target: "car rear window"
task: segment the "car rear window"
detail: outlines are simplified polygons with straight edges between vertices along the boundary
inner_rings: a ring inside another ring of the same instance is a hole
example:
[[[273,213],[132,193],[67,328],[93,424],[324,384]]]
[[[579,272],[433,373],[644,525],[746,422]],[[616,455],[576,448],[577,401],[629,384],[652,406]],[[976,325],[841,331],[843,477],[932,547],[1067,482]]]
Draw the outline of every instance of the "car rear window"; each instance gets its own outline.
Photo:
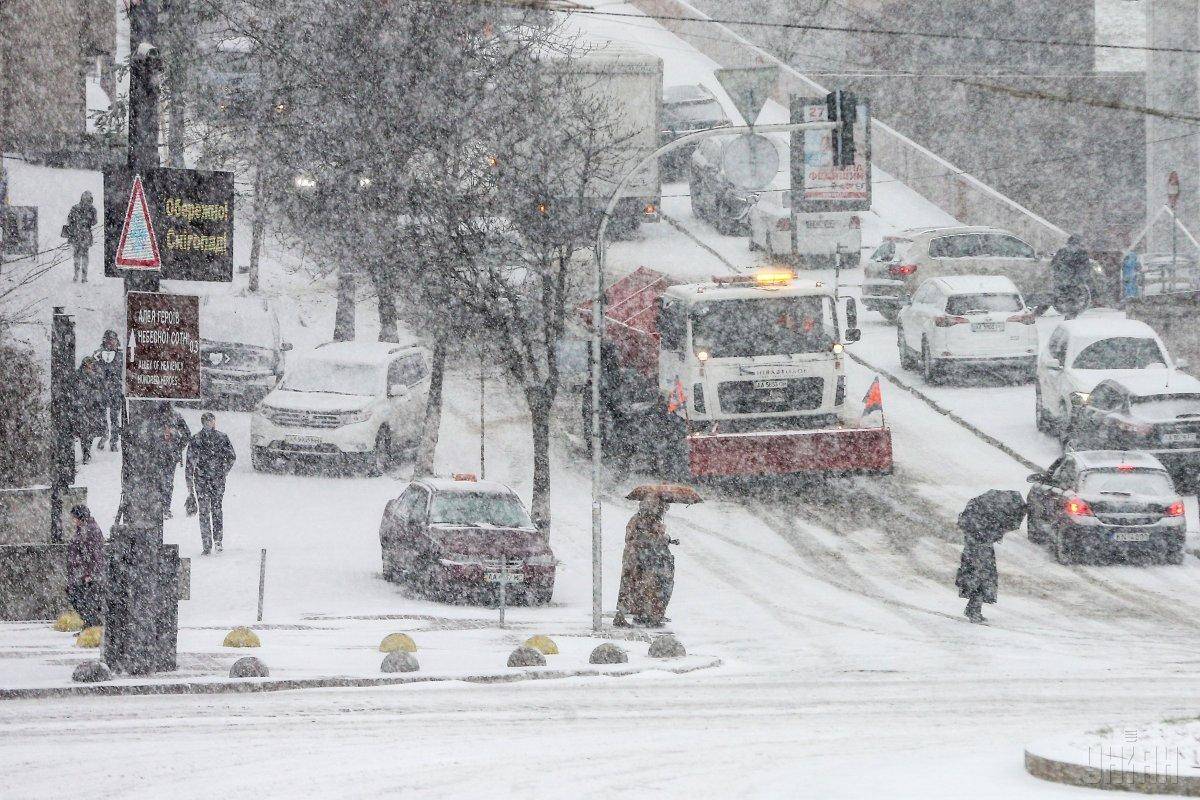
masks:
[[[532,524],[519,499],[513,495],[479,492],[452,491],[435,493],[429,515],[430,524],[440,524],[487,527],[532,527]]]
[[[1075,369],[1142,369],[1155,364],[1166,365],[1167,361],[1155,339],[1130,337],[1113,337],[1092,343],[1083,349],[1075,358],[1073,365]]]
[[[1139,416],[1144,418],[1160,420],[1174,420],[1182,418],[1200,417],[1200,394],[1176,394],[1139,397],[1131,398],[1131,410]]]
[[[1121,471],[1115,468],[1090,470],[1082,474],[1079,486],[1081,492],[1087,494],[1148,495],[1175,495],[1174,483],[1166,472],[1148,469],[1138,469],[1130,471]]]
[[[959,315],[977,311],[990,312],[1017,312],[1023,310],[1023,305],[1020,298],[1017,294],[1005,293],[974,294],[954,295],[948,299],[946,310],[948,314]]]

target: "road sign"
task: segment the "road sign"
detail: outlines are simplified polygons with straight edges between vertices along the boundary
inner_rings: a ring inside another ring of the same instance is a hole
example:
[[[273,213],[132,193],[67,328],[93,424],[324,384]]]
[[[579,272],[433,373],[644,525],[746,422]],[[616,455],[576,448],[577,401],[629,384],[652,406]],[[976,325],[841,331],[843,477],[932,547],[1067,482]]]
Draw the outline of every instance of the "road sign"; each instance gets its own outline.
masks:
[[[1168,203],[1173,210],[1176,207],[1180,193],[1180,181],[1177,171],[1170,171],[1168,178],[1168,182],[1167,195]]]
[[[778,77],[778,68],[773,66],[754,66],[721,68],[714,71],[714,75],[733,103],[747,125],[754,125],[766,102],[770,98]]]
[[[871,204],[871,167],[870,106],[868,101],[859,98],[852,136],[856,144],[853,165],[835,166],[833,131],[829,130],[819,131],[797,131],[791,137],[791,182],[794,213],[845,211],[867,211]],[[828,121],[827,100],[793,96],[791,106],[791,121],[795,123]]]
[[[114,263],[118,268],[159,270],[161,266],[157,242],[141,176],[135,175],[132,185]]]
[[[745,190],[754,191],[765,189],[774,179],[778,173],[780,165],[779,154],[774,144],[764,136],[753,134],[745,134],[736,137],[726,146],[721,155],[722,174],[736,186]]]
[[[125,393],[128,398],[176,400],[200,400],[200,357],[199,300],[197,296],[130,291],[127,295],[127,327],[128,335],[125,366]]]
[[[105,171],[105,275],[118,278],[128,269],[159,269],[147,265],[157,259],[160,265],[160,278],[169,280],[231,281],[233,272],[233,173],[161,168],[153,168],[136,175],[124,168],[111,168]]]

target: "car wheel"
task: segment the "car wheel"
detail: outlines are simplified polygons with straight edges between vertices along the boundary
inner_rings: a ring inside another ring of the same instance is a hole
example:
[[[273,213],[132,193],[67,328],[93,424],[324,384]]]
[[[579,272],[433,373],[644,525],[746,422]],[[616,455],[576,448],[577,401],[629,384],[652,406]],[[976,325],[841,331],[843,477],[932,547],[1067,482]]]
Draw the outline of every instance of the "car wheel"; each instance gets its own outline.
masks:
[[[1071,438],[1072,434],[1073,422],[1070,408],[1066,406],[1060,406],[1060,415],[1055,425],[1056,432],[1061,445],[1065,448]]]
[[[269,471],[271,467],[271,461],[264,447],[252,447],[251,458],[251,464],[254,471],[262,472]]]
[[[1165,551],[1164,558],[1164,563],[1172,565],[1183,565],[1185,556],[1182,540],[1177,542],[1169,543]]]
[[[382,575],[385,581],[395,583],[399,581],[401,574],[396,565],[395,561],[395,557],[390,549],[385,544],[382,548]]]
[[[1044,433],[1052,433],[1052,424],[1044,406],[1042,400],[1040,385],[1035,385],[1035,422],[1037,430]]]
[[[1043,545],[1047,543],[1048,538],[1045,532],[1040,525],[1032,517],[1027,518],[1027,539],[1034,544]]]
[[[1073,565],[1081,563],[1081,555],[1077,541],[1069,540],[1060,533],[1054,538],[1054,554],[1057,562],[1064,565]]]
[[[908,370],[912,370],[916,368],[917,364],[917,360],[914,353],[908,347],[906,343],[902,327],[897,326],[897,345],[901,367]]]
[[[937,359],[933,358],[929,346],[927,339],[923,339],[922,343],[921,358],[921,364],[924,381],[928,384],[937,384],[941,382],[941,366]]]
[[[385,427],[381,427],[376,437],[374,451],[368,455],[367,473],[371,477],[379,477],[386,473],[392,464],[392,445],[390,431]]]

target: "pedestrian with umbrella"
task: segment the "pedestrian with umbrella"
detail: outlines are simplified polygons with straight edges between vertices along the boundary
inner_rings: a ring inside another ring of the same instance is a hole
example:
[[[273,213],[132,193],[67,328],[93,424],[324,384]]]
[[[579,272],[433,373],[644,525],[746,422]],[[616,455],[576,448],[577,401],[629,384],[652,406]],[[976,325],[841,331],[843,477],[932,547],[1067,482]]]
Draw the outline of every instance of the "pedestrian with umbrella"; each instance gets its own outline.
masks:
[[[639,501],[639,508],[627,525],[621,578],[614,626],[629,627],[628,614],[637,624],[660,628],[666,620],[665,613],[673,592],[674,578],[674,559],[669,546],[679,542],[668,537],[663,520],[667,506],[675,502],[690,504],[702,502],[700,496],[689,486],[662,484],[639,486],[627,495],[627,499]]]
[[[1026,512],[1026,506],[1019,492],[1004,490],[991,490],[970,500],[959,515],[958,525],[964,536],[964,545],[955,582],[960,596],[968,599],[964,615],[973,623],[982,623],[986,621],[982,614],[982,603],[994,604],[997,600],[998,576],[994,546],[1007,532],[1019,529]]]

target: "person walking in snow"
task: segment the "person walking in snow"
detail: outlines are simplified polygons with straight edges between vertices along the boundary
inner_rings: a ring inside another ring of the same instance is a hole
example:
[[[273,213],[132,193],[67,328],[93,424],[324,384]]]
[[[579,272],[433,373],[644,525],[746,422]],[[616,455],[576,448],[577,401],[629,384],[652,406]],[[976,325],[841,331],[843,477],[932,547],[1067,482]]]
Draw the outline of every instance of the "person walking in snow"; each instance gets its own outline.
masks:
[[[93,355],[102,376],[104,385],[104,404],[103,415],[107,422],[109,445],[111,451],[119,450],[120,432],[125,413],[125,405],[123,381],[124,354],[118,334],[115,330],[106,330],[100,347]]]
[[[104,571],[104,535],[86,505],[75,505],[70,512],[71,520],[74,524],[74,532],[67,546],[67,578],[66,593],[71,606],[83,620],[85,627],[103,625],[102,598],[102,588]]]
[[[80,442],[83,463],[89,463],[91,458],[91,449],[95,439],[104,435],[103,409],[104,405],[104,390],[103,377],[93,357],[87,356],[82,361],[76,373],[73,391],[73,400],[71,432]]]
[[[223,551],[223,498],[227,476],[236,458],[234,450],[228,437],[216,429],[216,416],[210,412],[205,412],[201,418],[202,426],[200,431],[192,437],[187,449],[186,468],[189,472],[197,501],[200,520],[203,554],[209,554],[214,544],[218,552]]]
[[[97,213],[91,192],[86,191],[81,194],[80,202],[71,208],[66,224],[62,227],[62,235],[72,247],[74,259],[74,282],[87,283],[88,253],[93,243],[93,229],[97,222]]]
[[[162,456],[159,475],[162,481],[161,486],[164,518],[172,518],[171,507],[176,467],[183,464],[184,454],[192,437],[190,430],[182,416],[172,407],[163,429]]]
[[[1050,266],[1052,301],[1056,309],[1068,319],[1073,319],[1081,312],[1090,306],[1091,276],[1091,263],[1087,250],[1083,248],[1082,238],[1077,234],[1072,234],[1065,245],[1054,254]]]
[[[626,627],[630,624],[625,615],[631,615],[637,623],[658,628],[664,623],[666,609],[673,592],[674,574],[674,559],[669,547],[674,541],[668,537],[663,521],[667,503],[661,496],[651,495],[640,501],[639,509],[627,524],[620,585],[614,626]]]

